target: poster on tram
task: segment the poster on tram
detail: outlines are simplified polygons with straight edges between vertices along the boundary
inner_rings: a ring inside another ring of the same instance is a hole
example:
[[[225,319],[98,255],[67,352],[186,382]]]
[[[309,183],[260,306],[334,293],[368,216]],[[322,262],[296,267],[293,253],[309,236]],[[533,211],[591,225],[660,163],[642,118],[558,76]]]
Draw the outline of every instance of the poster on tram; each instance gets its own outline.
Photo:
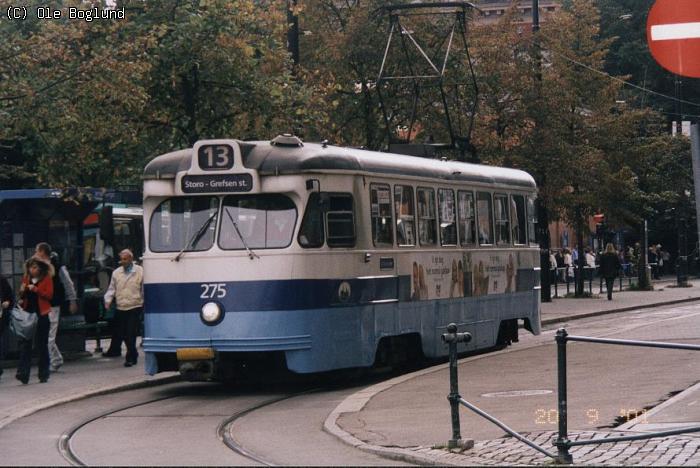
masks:
[[[480,251],[482,252],[446,253],[429,253],[417,255],[412,263],[411,280],[411,300],[427,300],[509,293],[516,291],[516,277],[518,269],[526,265],[521,265],[521,252],[505,251]]]

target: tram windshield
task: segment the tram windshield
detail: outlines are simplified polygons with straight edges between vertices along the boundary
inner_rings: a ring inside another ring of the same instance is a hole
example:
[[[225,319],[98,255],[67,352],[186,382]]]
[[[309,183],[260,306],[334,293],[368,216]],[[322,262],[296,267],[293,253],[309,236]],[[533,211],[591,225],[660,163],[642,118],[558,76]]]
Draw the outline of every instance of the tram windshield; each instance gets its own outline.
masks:
[[[295,226],[297,214],[295,206],[291,199],[285,196],[276,194],[269,194],[265,195],[245,196],[228,196],[223,199],[223,210],[219,240],[219,246],[224,250],[283,248],[290,245]]]
[[[218,211],[218,197],[179,197],[164,200],[154,212],[150,221],[150,251],[157,252],[202,251],[207,250],[213,245],[216,222],[216,215]]]

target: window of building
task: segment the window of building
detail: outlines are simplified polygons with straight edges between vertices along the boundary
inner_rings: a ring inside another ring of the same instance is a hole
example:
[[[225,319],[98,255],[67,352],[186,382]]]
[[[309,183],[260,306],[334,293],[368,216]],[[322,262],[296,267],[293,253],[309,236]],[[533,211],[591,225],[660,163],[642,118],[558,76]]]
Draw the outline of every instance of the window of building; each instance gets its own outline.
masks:
[[[513,244],[520,245],[526,244],[526,234],[527,222],[526,215],[525,200],[522,195],[511,195],[511,202],[512,226],[512,234]]]
[[[415,216],[413,188],[409,186],[404,186],[396,185],[394,188],[394,198],[396,217],[396,237],[398,246],[415,246]]]
[[[446,246],[457,246],[457,228],[455,212],[455,200],[454,191],[450,189],[439,189],[438,192],[440,228],[440,235],[441,245]]]
[[[510,244],[510,221],[508,199],[507,195],[498,194],[494,196],[495,206],[496,239],[496,244],[499,245]]]
[[[488,245],[493,244],[493,212],[491,194],[487,192],[477,192],[477,212],[478,234],[479,244],[484,245]]]
[[[417,196],[419,224],[419,241],[422,246],[436,245],[436,221],[435,204],[434,189],[420,188],[417,191]]]
[[[472,192],[460,191],[458,193],[458,208],[459,230],[460,245],[463,246],[474,245],[476,242],[476,227],[474,205],[474,197]]]
[[[393,245],[393,221],[390,185],[370,184],[370,191],[371,223],[373,244],[376,246],[383,245]]]

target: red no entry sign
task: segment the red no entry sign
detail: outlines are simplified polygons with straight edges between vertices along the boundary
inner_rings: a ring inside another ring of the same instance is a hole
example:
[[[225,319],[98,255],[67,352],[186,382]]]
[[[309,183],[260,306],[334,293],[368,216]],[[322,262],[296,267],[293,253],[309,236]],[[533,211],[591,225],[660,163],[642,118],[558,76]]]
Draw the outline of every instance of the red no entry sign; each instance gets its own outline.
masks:
[[[652,55],[661,66],[674,73],[688,77],[700,78],[700,0],[657,0],[649,12],[647,23],[647,40]]]

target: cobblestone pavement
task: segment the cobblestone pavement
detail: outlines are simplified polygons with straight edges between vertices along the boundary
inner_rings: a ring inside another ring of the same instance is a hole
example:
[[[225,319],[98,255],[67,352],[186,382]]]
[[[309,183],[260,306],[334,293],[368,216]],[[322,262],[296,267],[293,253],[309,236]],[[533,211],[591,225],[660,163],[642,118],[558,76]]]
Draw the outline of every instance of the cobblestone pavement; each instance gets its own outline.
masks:
[[[574,464],[595,465],[654,466],[700,466],[700,439],[688,436],[675,436],[673,437],[580,446],[573,447],[570,451]],[[420,456],[433,459],[437,464],[452,465],[515,465],[522,466],[552,464],[553,460],[511,437],[492,440],[476,442],[473,449],[462,452],[426,447],[415,447],[408,450]],[[557,453],[553,443],[557,436],[557,432],[548,432],[526,433],[522,435],[549,451]],[[588,440],[629,435],[633,433],[615,432],[586,431],[568,434],[571,440]]]

